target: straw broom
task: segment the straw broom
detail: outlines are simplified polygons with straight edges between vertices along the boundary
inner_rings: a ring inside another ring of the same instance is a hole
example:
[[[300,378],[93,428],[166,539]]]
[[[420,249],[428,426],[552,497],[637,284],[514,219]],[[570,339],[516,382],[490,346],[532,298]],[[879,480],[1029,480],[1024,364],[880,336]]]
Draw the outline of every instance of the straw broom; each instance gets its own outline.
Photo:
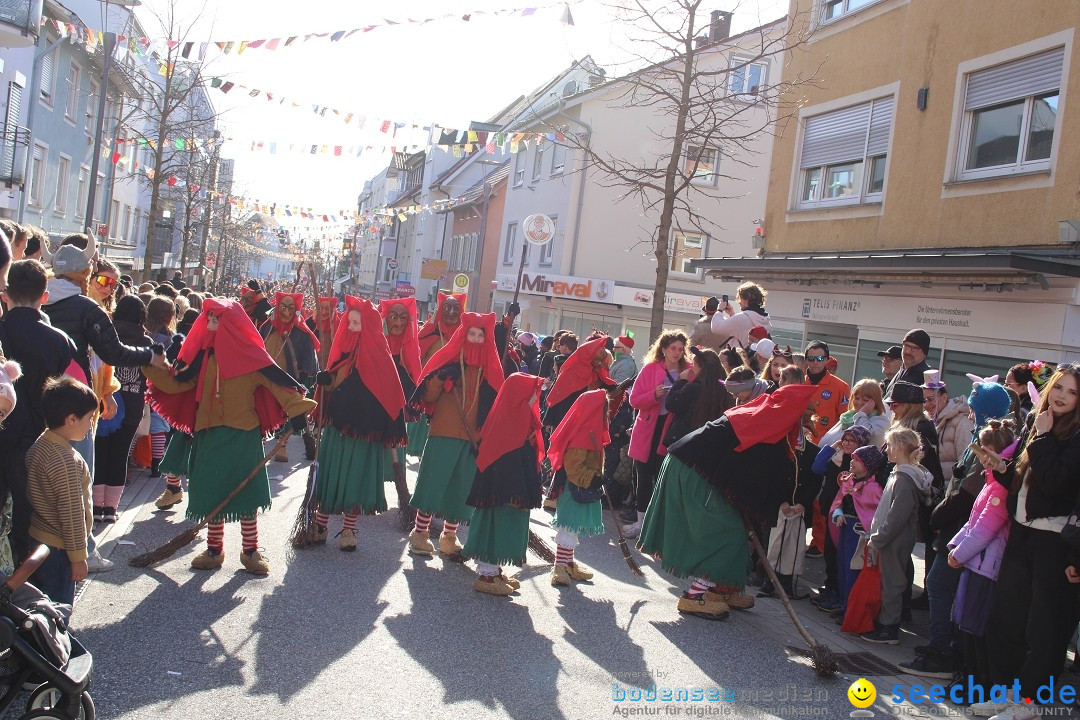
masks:
[[[638,576],[643,576],[644,574],[634,558],[632,553],[629,548],[620,522],[614,506],[609,497],[605,486],[601,483],[601,488],[603,495],[606,500],[613,518],[619,539],[618,543],[624,559],[632,573]],[[590,431],[590,436],[596,453],[602,464],[603,454],[596,437],[594,433]]]
[[[129,561],[129,565],[135,567],[146,567],[169,558],[180,549],[188,545],[197,538],[201,529],[215,519],[240,492],[271,460],[279,449],[283,448],[292,434],[291,427],[277,442],[269,452],[227,496],[201,521],[196,525],[184,531],[168,542],[155,550],[136,556]]]
[[[322,406],[324,399],[323,385],[317,385],[316,392],[318,398],[320,421],[320,431],[315,437],[315,458],[309,467],[304,500],[298,510],[290,537],[290,544],[296,548],[304,548],[315,544],[316,525],[315,521],[318,504],[316,493],[318,469],[321,455],[321,429],[325,427],[327,412]]]

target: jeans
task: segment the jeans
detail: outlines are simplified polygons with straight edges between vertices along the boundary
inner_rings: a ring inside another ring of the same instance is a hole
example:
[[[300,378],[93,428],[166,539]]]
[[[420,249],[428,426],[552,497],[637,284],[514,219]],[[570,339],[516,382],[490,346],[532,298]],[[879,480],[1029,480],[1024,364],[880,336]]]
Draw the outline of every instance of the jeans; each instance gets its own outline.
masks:
[[[76,450],[88,465],[92,485],[95,473],[95,433],[92,429],[83,440],[71,443],[72,447]],[[96,552],[97,544],[95,539],[91,531],[88,535],[87,548],[88,553],[92,555]]]
[[[951,612],[962,570],[950,567],[947,561],[948,549],[943,552],[938,552],[926,578],[926,591],[929,603],[930,623],[930,646],[947,655],[955,655],[959,649],[951,617]]]
[[[33,584],[53,601],[70,605],[74,602],[75,586],[71,573],[71,564],[66,551],[49,545],[50,554],[34,573],[31,579]]]

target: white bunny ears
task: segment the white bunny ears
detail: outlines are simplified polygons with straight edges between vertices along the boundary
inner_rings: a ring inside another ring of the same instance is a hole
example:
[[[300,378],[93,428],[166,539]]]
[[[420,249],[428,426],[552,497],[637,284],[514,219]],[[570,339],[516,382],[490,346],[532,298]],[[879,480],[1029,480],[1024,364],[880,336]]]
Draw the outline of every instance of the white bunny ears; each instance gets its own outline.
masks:
[[[999,375],[995,374],[984,378],[979,376],[972,373],[967,373],[966,376],[968,378],[974,383],[995,383],[999,380]]]

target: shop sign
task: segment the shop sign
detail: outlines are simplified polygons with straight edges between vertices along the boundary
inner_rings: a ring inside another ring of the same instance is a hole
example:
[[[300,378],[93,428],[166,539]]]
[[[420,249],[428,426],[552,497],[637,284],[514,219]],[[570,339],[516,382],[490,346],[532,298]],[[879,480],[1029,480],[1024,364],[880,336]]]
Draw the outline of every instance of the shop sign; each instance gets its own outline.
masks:
[[[664,307],[666,312],[676,312],[696,315],[700,315],[708,296],[703,296],[668,291],[665,295]],[[616,285],[613,295],[615,303],[625,306],[652,309],[654,293],[651,289],[645,289]]]
[[[574,299],[612,304],[616,302],[614,298],[615,284],[612,280],[572,276],[564,276],[545,273],[536,273],[524,272],[521,277],[521,293],[568,299]],[[498,275],[498,290],[513,292],[516,287],[517,277],[513,275]]]

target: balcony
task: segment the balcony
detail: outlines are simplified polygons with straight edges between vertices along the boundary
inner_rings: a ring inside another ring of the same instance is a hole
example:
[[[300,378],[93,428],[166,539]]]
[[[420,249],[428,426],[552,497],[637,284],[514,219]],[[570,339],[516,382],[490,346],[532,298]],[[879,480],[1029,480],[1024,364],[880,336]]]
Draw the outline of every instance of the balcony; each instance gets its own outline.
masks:
[[[29,142],[30,133],[28,128],[15,126],[0,129],[0,183],[9,187],[23,184],[27,150]]]
[[[34,45],[37,40],[42,14],[43,0],[0,0],[0,48],[25,48]]]

